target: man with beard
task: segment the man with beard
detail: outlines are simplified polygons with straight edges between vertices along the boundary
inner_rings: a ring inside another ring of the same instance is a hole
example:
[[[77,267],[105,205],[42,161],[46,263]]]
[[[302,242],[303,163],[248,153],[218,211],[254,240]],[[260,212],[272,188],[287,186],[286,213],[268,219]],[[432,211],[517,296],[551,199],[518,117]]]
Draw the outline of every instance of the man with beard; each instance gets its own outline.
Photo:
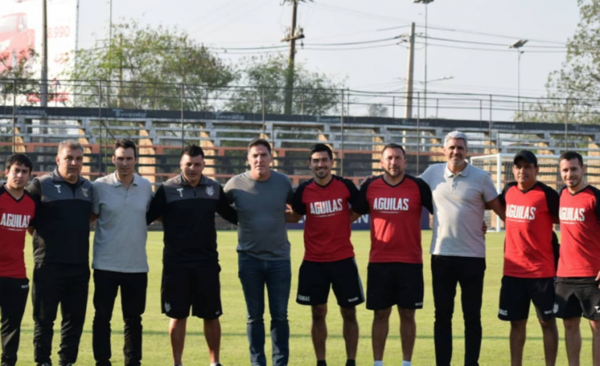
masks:
[[[558,332],[553,312],[555,297],[554,284],[555,270],[555,251],[558,247],[557,238],[553,231],[553,224],[558,222],[559,197],[556,191],[536,179],[539,171],[537,158],[531,151],[523,150],[515,155],[512,169],[515,181],[507,184],[500,196],[500,201],[506,209],[504,259],[504,268],[500,296],[498,318],[511,323],[510,337],[511,366],[522,366],[523,353],[526,337],[526,329],[531,301],[535,305],[539,322],[543,333],[546,366],[555,366],[558,344]]]
[[[202,174],[205,165],[203,149],[196,145],[187,145],[182,152],[180,162],[181,174],[165,182],[159,187],[147,213],[147,224],[162,218],[164,233],[163,268],[161,291],[162,312],[170,318],[169,330],[174,366],[181,366],[185,341],[187,321],[191,307],[192,315],[203,319],[204,327],[204,334],[208,348],[211,366],[220,366],[220,352],[221,330],[219,318],[222,314],[219,273],[221,269],[218,259],[215,213],[232,223],[237,224],[237,214],[229,204],[220,184]]]
[[[36,202],[24,189],[28,182],[32,169],[32,163],[26,155],[16,154],[8,158],[5,165],[7,180],[5,184],[0,187],[0,293],[1,333],[2,355],[0,361],[1,366],[15,366],[17,362],[17,355],[20,339],[20,329],[29,290],[29,280],[27,279],[24,256],[25,239],[28,228],[32,226],[35,214]]]
[[[116,168],[115,172],[94,182],[94,196],[93,215],[97,220],[94,241],[93,274],[95,290],[93,300],[95,311],[93,326],[93,348],[96,366],[110,366],[111,350],[110,338],[111,334],[110,323],[117,294],[120,287],[122,309],[124,324],[124,351],[125,366],[140,366],[142,357],[142,315],[145,311],[148,267],[146,251],[147,228],[146,221],[146,212],[153,196],[151,182],[134,173],[137,159],[137,151],[135,143],[130,140],[116,140],[112,161]]]
[[[359,191],[351,181],[331,174],[333,159],[332,150],[325,144],[316,144],[310,148],[308,165],[313,173],[313,178],[297,187],[292,203],[296,221],[306,214],[304,235],[305,255],[299,273],[297,303],[311,306],[312,314],[311,334],[317,360],[317,366],[326,366],[326,345],[327,331],[326,316],[328,311],[327,304],[329,292],[332,287],[337,299],[343,321],[343,333],[346,346],[347,361],[345,366],[355,366],[355,362],[359,336],[359,328],[356,316],[356,306],[364,302],[364,295],[351,241],[351,217],[350,206],[354,204]]]
[[[600,366],[600,211],[600,191],[586,183],[584,176],[586,172],[582,156],[575,152],[569,151],[562,154],[559,159],[559,166],[561,177],[566,186],[561,190],[559,213],[561,232],[561,246],[556,285],[556,316],[563,319],[565,330],[565,341],[569,366],[579,366],[582,341],[580,330],[581,315],[589,320],[592,331],[593,366]]]
[[[367,308],[374,311],[372,330],[372,342],[374,366],[383,366],[383,356],[389,329],[389,318],[393,307],[397,306],[400,319],[400,330],[403,359],[402,366],[410,366],[416,337],[415,309],[422,309],[424,293],[422,248],[421,243],[421,222],[422,206],[433,212],[431,191],[424,181],[405,173],[407,162],[403,146],[392,143],[384,146],[380,163],[385,174],[365,181],[362,185],[357,201],[352,210],[361,215],[369,213],[371,217],[371,247],[368,271],[367,294]]]
[[[447,162],[432,165],[420,176],[431,188],[433,198],[434,214],[431,260],[433,291],[435,311],[434,339],[436,354],[436,362],[438,366],[449,366],[452,358],[452,320],[457,283],[461,285],[461,298],[465,330],[465,366],[478,366],[482,337],[481,312],[485,267],[485,235],[481,228],[486,205],[493,209],[500,218],[504,220],[504,213],[498,198],[498,193],[488,173],[465,162],[468,152],[467,137],[463,132],[453,131],[445,137],[444,152]]]
[[[33,237],[34,258],[33,289],[32,293],[34,326],[34,357],[37,364],[43,366],[51,365],[53,329],[59,306],[62,314],[59,366],[71,366],[76,362],[87,308],[89,277],[89,237],[93,198],[92,184],[80,175],[83,165],[84,147],[76,140],[66,140],[59,144],[56,159],[57,169],[50,173],[34,179],[27,189],[40,203],[36,211],[36,222]]]

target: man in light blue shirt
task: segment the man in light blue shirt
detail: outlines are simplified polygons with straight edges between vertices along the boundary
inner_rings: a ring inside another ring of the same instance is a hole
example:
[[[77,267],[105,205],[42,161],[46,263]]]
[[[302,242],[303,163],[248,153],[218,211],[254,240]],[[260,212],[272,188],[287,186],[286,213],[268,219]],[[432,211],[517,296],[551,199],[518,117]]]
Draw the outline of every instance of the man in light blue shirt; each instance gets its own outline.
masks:
[[[93,262],[95,290],[93,299],[95,310],[93,326],[93,348],[96,366],[111,366],[110,324],[117,292],[121,288],[121,298],[125,327],[124,333],[125,339],[124,350],[125,366],[141,366],[142,350],[142,328],[141,317],[145,309],[148,265],[146,251],[147,228],[146,221],[146,212],[152,198],[152,186],[150,182],[135,173],[135,166],[137,158],[136,144],[130,140],[118,140],[115,145],[115,149],[112,160],[116,168],[115,172],[94,182],[93,216],[97,218],[94,240]]]

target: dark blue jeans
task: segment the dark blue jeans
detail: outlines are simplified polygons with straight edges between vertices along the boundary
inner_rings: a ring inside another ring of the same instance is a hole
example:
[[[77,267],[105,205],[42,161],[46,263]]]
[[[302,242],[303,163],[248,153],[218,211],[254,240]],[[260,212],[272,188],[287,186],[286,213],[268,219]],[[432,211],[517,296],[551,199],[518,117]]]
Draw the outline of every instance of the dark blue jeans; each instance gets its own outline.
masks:
[[[271,333],[273,366],[287,366],[289,357],[289,326],[287,316],[287,310],[291,285],[291,265],[290,260],[274,261],[267,261],[254,258],[240,251],[239,256],[239,277],[242,285],[247,308],[247,332],[250,348],[250,358],[252,366],[266,366],[266,359],[264,350],[265,338],[265,330],[263,317],[265,305],[264,289],[266,284],[269,300],[269,309],[271,317],[270,329]]]

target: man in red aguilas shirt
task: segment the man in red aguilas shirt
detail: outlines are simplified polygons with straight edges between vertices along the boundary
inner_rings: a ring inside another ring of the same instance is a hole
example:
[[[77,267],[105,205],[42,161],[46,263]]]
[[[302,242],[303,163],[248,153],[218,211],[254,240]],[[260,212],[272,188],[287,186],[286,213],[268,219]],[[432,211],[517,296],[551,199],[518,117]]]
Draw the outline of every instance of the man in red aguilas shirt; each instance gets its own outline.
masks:
[[[7,180],[5,184],[0,187],[0,311],[2,315],[1,332],[2,354],[0,363],[4,366],[14,366],[17,362],[17,353],[19,346],[21,321],[24,313],[29,287],[25,266],[24,255],[25,238],[27,230],[33,223],[36,205],[35,201],[24,188],[28,183],[32,168],[32,163],[26,155],[20,154],[14,154],[5,163]]]
[[[352,210],[358,214],[371,213],[371,247],[368,271],[367,296],[367,308],[374,311],[372,331],[372,341],[374,361],[374,366],[382,366],[384,350],[389,328],[389,319],[393,306],[397,306],[400,318],[400,330],[403,358],[402,366],[410,366],[416,337],[416,328],[415,315],[416,309],[422,309],[424,293],[421,235],[421,215],[423,206],[433,213],[432,193],[428,185],[421,179],[405,174],[407,162],[404,149],[398,144],[387,144],[382,151],[381,165],[385,174],[368,180],[362,184],[358,198]]]
[[[580,321],[582,316],[589,320],[593,335],[593,366],[600,366],[600,221],[600,191],[586,183],[583,177],[585,173],[582,156],[575,152],[569,151],[562,154],[559,159],[559,166],[561,177],[566,186],[560,193],[560,207],[559,212],[561,231],[561,246],[556,285],[556,316],[563,319],[565,330],[565,341],[569,366],[580,366],[580,353],[582,341],[580,330]]]
[[[505,208],[506,218],[506,231],[504,255],[504,275],[502,279],[498,317],[502,320],[511,322],[510,341],[511,366],[522,366],[523,352],[526,339],[526,328],[531,301],[536,308],[543,335],[546,366],[554,366],[556,362],[558,343],[558,332],[553,311],[555,299],[554,287],[555,267],[555,248],[558,244],[553,229],[553,224],[558,223],[559,197],[555,190],[536,180],[539,170],[536,156],[531,151],[523,150],[515,155],[512,169],[516,182],[507,183],[499,199]]]
[[[306,215],[304,232],[305,256],[299,271],[297,302],[302,305],[310,305],[312,309],[312,324],[311,333],[317,360],[317,366],[326,366],[326,345],[327,331],[326,320],[328,295],[331,286],[336,296],[343,320],[343,333],[346,345],[347,361],[346,366],[355,366],[355,362],[359,335],[359,328],[356,316],[356,306],[364,302],[364,295],[351,240],[351,217],[350,206],[354,204],[358,190],[351,181],[332,174],[333,158],[332,150],[325,144],[315,144],[310,150],[308,165],[312,171],[314,178],[300,185],[295,192],[292,203],[293,218],[297,220]]]

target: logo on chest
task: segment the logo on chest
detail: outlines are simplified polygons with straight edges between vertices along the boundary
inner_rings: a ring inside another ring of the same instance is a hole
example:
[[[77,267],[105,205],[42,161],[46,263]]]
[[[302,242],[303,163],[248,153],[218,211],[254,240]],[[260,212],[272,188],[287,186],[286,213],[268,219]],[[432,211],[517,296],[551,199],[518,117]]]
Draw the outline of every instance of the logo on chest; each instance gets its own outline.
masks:
[[[585,221],[585,210],[584,208],[562,207],[561,206],[559,213],[559,217],[561,221],[581,222]]]
[[[310,213],[313,215],[328,215],[343,211],[343,198],[338,199],[325,201],[315,202],[310,202]]]
[[[506,208],[506,217],[516,219],[535,220],[536,207],[521,206],[510,204]]]
[[[212,197],[213,196],[215,192],[214,187],[210,186],[208,186],[205,191],[207,195]]]
[[[389,198],[381,197],[379,198],[375,198],[373,202],[373,209],[379,211],[409,211],[409,198]]]
[[[0,221],[0,226],[14,229],[18,229],[27,228],[31,219],[31,215],[10,214],[4,213]]]

